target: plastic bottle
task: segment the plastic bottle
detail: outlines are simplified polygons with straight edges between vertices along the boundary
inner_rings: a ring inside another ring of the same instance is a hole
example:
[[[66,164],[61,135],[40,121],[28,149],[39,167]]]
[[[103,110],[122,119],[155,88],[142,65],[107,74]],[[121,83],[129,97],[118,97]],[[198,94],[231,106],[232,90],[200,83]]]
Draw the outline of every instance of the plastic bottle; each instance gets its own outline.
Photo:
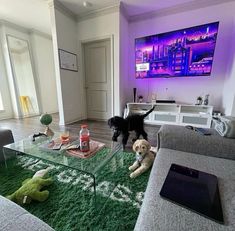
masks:
[[[89,132],[88,127],[87,125],[81,125],[80,136],[80,149],[82,152],[86,152],[90,150],[89,142],[90,140],[90,136]]]

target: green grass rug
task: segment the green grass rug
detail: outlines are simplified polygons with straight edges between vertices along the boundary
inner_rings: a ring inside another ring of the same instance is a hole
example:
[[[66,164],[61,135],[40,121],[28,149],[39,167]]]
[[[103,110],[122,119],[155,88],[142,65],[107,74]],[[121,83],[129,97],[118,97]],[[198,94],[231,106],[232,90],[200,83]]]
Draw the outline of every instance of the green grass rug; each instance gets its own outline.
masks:
[[[28,205],[24,205],[24,208],[47,223],[57,231],[104,230],[124,230],[126,231],[134,229],[139,210],[147,184],[150,170],[135,179],[130,178],[128,168],[135,159],[134,153],[124,153],[118,161],[118,163],[111,161],[104,169],[100,175],[97,187],[97,198],[98,208],[103,208],[94,210],[93,195],[93,190],[91,186],[92,179],[89,175],[58,165],[53,165],[47,162],[23,156],[20,156],[15,160],[8,163],[8,172],[4,167],[0,167],[0,194],[4,196],[11,194],[21,186],[22,181],[27,178],[32,177],[35,172],[46,167],[51,166],[52,170],[48,174],[53,177],[54,183],[47,188],[50,192],[48,200],[42,203],[34,202]],[[111,196],[109,192],[113,189]],[[113,191],[114,184],[116,186]]]

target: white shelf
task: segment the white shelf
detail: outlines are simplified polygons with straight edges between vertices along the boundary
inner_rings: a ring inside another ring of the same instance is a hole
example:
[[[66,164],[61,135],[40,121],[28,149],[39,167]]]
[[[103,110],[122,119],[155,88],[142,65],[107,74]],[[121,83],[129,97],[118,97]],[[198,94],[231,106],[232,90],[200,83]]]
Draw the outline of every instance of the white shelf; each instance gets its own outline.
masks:
[[[186,125],[190,125],[200,127],[209,128],[211,125],[212,118],[213,106],[197,105],[184,105],[176,104],[154,103],[156,104],[148,103],[127,103],[127,109],[125,115],[134,114],[144,114],[149,110],[155,105],[156,106],[153,112],[149,114],[149,116],[145,119],[145,123],[161,125],[162,124],[173,124],[185,126]]]

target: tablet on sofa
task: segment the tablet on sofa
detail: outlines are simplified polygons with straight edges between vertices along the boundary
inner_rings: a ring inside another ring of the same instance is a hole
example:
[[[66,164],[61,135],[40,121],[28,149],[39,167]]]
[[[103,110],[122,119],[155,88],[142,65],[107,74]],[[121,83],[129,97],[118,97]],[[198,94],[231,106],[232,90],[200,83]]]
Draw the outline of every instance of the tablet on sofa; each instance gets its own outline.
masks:
[[[164,198],[169,200],[174,203],[176,203],[196,212],[204,216],[220,223],[224,223],[220,199],[217,176],[203,172],[197,170],[174,164],[172,164],[169,171],[161,190],[160,195]]]

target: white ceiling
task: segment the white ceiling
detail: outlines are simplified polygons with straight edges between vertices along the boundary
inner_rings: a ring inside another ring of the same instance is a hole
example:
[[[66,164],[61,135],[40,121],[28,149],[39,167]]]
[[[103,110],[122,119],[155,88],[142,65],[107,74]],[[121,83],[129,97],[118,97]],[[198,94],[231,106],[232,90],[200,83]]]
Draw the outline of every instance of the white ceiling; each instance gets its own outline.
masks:
[[[124,6],[129,16],[132,16],[149,12],[160,10],[162,9],[171,7],[186,3],[190,2],[199,1],[197,0],[122,0]]]
[[[45,33],[51,34],[50,23],[50,14],[48,4],[48,0],[0,0],[0,19],[6,20],[30,29],[35,29]],[[183,4],[192,2],[197,3],[207,2],[209,0],[121,0],[126,11],[129,16],[134,16],[136,15],[159,10],[166,8],[174,7]],[[59,1],[67,8],[75,14],[83,16],[90,12],[109,7],[119,4],[120,0],[87,0],[91,5],[91,7],[84,7],[83,4],[84,0],[54,0]],[[220,1],[220,0],[216,0],[215,2]],[[221,3],[224,1],[225,0],[221,0]],[[209,1],[213,3],[213,0]],[[235,1],[235,0],[230,0],[231,1]],[[227,0],[225,2],[230,1]]]
[[[51,34],[50,23],[50,14],[48,4],[46,0],[0,0],[0,19],[5,20],[30,29],[35,29],[48,34]]]
[[[192,2],[196,0],[121,0],[126,10],[128,15],[131,16],[140,14],[144,13],[174,6],[189,2]],[[87,0],[87,2],[91,3],[91,7],[87,7],[87,8],[83,7],[83,4],[84,0],[59,0],[60,2],[74,13],[78,15],[85,14],[91,11],[93,11],[107,7],[113,6],[119,4],[120,0]],[[198,0],[196,1],[200,1],[202,0]]]
[[[79,15],[88,13],[88,12],[97,10],[112,6],[117,5],[119,4],[120,0],[83,0],[57,0],[60,2],[67,8],[73,12],[74,14]],[[89,7],[84,7],[83,4],[84,1],[91,3],[91,6]]]

